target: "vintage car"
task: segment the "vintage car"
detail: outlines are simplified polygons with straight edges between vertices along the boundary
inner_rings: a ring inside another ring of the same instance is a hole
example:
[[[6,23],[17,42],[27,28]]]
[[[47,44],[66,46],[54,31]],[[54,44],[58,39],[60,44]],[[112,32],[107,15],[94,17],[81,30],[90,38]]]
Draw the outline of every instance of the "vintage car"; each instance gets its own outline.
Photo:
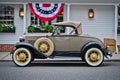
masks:
[[[105,47],[103,43],[100,39],[86,35],[84,35],[82,34],[82,30],[81,23],[79,22],[70,21],[67,21],[63,22],[53,23],[54,29],[53,33],[49,34],[36,34],[38,33],[32,34],[25,34],[21,39],[20,37],[20,42],[16,43],[14,49],[11,53],[12,54],[12,58],[14,62],[17,66],[26,66],[32,62],[30,61],[34,61],[34,59],[45,59],[49,58],[53,59],[57,56],[62,57],[68,57],[72,59],[72,57],[75,57],[80,58],[89,66],[99,66],[103,63],[104,57],[104,56],[106,57],[110,54],[106,47]],[[61,28],[61,26],[66,28],[67,26],[69,29],[68,33],[69,32],[70,32],[69,34],[61,33],[60,33],[57,31],[60,26]]]

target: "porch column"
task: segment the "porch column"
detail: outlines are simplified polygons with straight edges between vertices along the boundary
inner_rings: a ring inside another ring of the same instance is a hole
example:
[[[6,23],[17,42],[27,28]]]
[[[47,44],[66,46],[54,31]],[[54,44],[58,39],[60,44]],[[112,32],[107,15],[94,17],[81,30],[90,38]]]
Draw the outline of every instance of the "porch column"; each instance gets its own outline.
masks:
[[[67,21],[70,21],[70,3],[67,3]],[[67,35],[70,31],[70,29],[67,28],[66,31]]]
[[[26,28],[26,17],[27,19],[26,15],[27,17],[26,12],[27,9],[26,8],[27,3],[25,3],[23,4],[24,8],[24,12],[23,23],[23,33],[24,35],[27,31]]]
[[[69,22],[70,18],[70,4],[67,4],[67,19]]]
[[[116,41],[116,51],[118,54],[117,42],[117,33],[118,21],[118,4],[116,4],[115,7],[115,28],[114,33],[114,37]]]

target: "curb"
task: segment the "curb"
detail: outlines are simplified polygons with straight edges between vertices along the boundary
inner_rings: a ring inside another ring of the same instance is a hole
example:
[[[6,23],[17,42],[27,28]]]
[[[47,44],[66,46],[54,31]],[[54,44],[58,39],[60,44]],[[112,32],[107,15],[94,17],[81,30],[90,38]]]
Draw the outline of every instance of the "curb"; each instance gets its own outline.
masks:
[[[62,60],[36,60],[32,62],[38,62],[42,63],[40,62],[47,63],[74,63],[85,62],[81,60],[66,60],[68,61]],[[102,62],[120,62],[120,59],[113,59],[111,60],[105,60]],[[0,62],[14,62],[11,60],[0,60]]]
[[[0,60],[0,62],[12,62],[12,60]]]

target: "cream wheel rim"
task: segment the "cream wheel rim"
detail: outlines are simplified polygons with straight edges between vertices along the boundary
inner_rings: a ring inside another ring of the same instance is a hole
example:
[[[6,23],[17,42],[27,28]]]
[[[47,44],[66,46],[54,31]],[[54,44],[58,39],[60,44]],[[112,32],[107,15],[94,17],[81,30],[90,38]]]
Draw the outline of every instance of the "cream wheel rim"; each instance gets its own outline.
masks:
[[[104,57],[103,58],[103,54],[101,50],[97,48],[92,48],[88,50],[85,55],[85,59],[88,65],[89,64],[91,66],[96,66],[100,65],[103,61]]]
[[[37,49],[46,56],[49,57],[47,56],[51,56],[54,50],[54,45],[52,41],[53,40],[48,39],[50,38],[42,37],[44,38],[40,38],[35,41],[34,46],[36,49]]]
[[[19,63],[23,64],[27,62],[29,57],[27,52],[23,50],[21,50],[17,52],[15,56],[16,61]]]
[[[13,60],[15,63],[16,64],[19,66],[24,66],[28,65],[31,61],[32,60],[32,56],[29,50],[25,48],[19,48],[14,52],[13,56]]]
[[[88,56],[89,61],[94,64],[95,63],[99,62],[100,58],[101,58],[99,52],[94,50],[90,51],[90,52]]]
[[[44,41],[41,41],[38,46],[38,47],[40,51],[40,52],[44,53],[48,52],[50,48],[48,42]]]

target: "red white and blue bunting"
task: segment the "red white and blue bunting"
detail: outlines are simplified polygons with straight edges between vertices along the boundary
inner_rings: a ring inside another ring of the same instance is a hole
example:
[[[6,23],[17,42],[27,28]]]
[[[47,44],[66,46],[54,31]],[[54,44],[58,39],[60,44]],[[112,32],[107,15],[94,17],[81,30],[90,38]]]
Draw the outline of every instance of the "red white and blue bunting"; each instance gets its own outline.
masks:
[[[32,12],[35,16],[41,20],[47,22],[45,21],[50,21],[56,18],[62,10],[64,6],[64,3],[29,3],[29,6]]]

